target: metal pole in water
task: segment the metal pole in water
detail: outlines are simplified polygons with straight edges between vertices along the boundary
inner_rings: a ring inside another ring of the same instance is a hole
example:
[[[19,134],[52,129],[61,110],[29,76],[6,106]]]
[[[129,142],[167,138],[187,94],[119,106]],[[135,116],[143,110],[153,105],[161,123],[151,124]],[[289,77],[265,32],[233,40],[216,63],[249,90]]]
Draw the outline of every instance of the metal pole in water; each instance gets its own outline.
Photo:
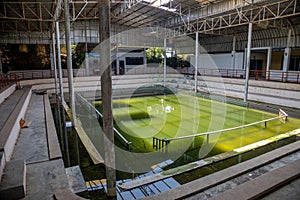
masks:
[[[100,58],[101,84],[101,91],[103,107],[103,130],[105,135],[104,140],[105,162],[106,167],[107,189],[107,195],[110,197],[116,197],[116,182],[115,159],[114,136],[113,126],[112,105],[112,88],[111,65],[111,58],[110,25],[110,0],[98,0],[99,16],[99,24],[100,48],[100,52],[101,60]]]
[[[65,30],[66,38],[65,36],[66,42],[67,56],[67,60],[68,78],[69,96],[70,100],[71,114],[71,118],[73,126],[75,126],[76,121],[75,102],[74,90],[73,81],[73,77],[72,58],[71,40],[70,37],[70,23],[69,18],[70,20],[69,7],[69,0],[65,0],[64,2],[65,20],[65,26],[66,32]]]
[[[233,36],[233,41],[232,56],[232,67],[233,71],[232,75],[234,76],[234,74],[233,74],[235,70],[236,66],[235,67],[236,57],[236,36]]]
[[[245,87],[244,92],[244,100],[245,104],[247,102],[248,94],[249,78],[250,63],[251,57],[251,48],[252,32],[252,22],[249,23],[248,32],[248,36],[247,53],[247,61],[245,69],[246,71]]]
[[[52,43],[53,59],[53,64],[54,72],[55,88],[56,98],[58,98],[58,85],[57,72],[56,57],[56,52],[55,39],[55,35],[53,32],[52,37]],[[58,104],[58,101],[57,102]]]
[[[55,23],[56,40],[57,50],[57,63],[59,74],[60,93],[61,99],[61,103],[64,99],[63,87],[62,72],[61,60],[60,47],[60,36],[59,27],[59,23],[57,20]]]
[[[164,73],[163,71],[164,74],[163,75],[164,87],[166,87],[166,47],[167,49],[166,44],[167,46],[166,42],[166,38],[164,38]]]
[[[85,30],[84,28],[85,34],[85,64],[86,76],[89,76],[90,75],[89,64],[89,55],[88,51],[87,36],[87,30],[86,19],[85,21]]]
[[[195,68],[194,87],[196,93],[197,91],[197,84],[198,76],[197,78],[198,72],[198,60],[199,48],[198,50],[199,44],[199,34],[200,33],[196,32],[196,36],[195,49]]]

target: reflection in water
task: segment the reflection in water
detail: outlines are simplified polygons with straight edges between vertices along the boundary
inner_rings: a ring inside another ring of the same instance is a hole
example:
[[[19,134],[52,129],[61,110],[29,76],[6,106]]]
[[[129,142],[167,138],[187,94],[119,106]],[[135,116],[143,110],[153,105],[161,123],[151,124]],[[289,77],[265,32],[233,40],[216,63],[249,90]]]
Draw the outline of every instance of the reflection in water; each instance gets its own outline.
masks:
[[[175,108],[172,106],[168,104],[166,104],[164,99],[159,99],[160,104],[155,104],[151,106],[147,106],[147,111],[149,115],[161,115],[166,113],[170,113],[174,111]]]

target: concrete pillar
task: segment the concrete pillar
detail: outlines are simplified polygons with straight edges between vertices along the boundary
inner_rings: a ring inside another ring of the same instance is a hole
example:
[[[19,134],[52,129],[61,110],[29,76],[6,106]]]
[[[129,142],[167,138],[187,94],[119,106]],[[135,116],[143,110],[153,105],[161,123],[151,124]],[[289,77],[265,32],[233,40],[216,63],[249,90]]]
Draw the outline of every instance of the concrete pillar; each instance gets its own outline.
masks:
[[[50,66],[51,74],[54,69],[54,60],[53,51],[53,47],[54,46],[50,45]]]
[[[252,22],[249,23],[248,31],[248,35],[247,52],[247,59],[245,71],[246,71],[245,87],[244,92],[244,100],[245,104],[247,102],[248,94],[249,77],[250,64],[251,56],[251,48],[252,32]]]
[[[272,55],[272,47],[268,47],[267,57],[266,72],[266,77],[269,78],[267,77],[269,73],[267,72],[270,70]]]
[[[57,20],[55,23],[56,37],[57,53],[57,64],[59,75],[60,94],[61,102],[64,100],[63,86],[62,73],[61,59],[60,50],[60,36],[59,27],[59,23]]]
[[[116,49],[116,74],[119,75],[120,73],[120,68],[119,57],[119,53],[118,42],[117,42],[116,46],[117,44]],[[115,37],[118,38],[118,36]],[[116,40],[118,41],[118,39]]]
[[[200,33],[196,32],[196,36],[195,47],[195,68],[194,83],[194,89],[195,87],[194,91],[197,92],[197,84],[198,76],[197,78],[198,72],[198,62],[199,46],[199,34]]]
[[[233,39],[233,49],[231,54],[232,56],[232,69],[235,70],[236,66],[235,67],[236,59],[236,36],[234,36]],[[233,70],[233,74],[234,76],[234,72]]]
[[[56,53],[55,38],[55,33],[53,33],[52,36],[52,51],[53,51],[52,55],[54,56],[52,56],[53,62],[52,60],[53,64],[54,76],[55,84],[55,88],[56,98],[59,98],[58,97],[58,85],[57,72],[56,57]],[[55,99],[57,100],[59,99],[57,99]]]
[[[68,81],[69,95],[71,111],[71,119],[73,126],[75,126],[76,120],[75,103],[75,99],[73,81],[73,77],[72,58],[71,40],[70,33],[70,23],[69,4],[69,0],[65,0],[64,2],[65,20],[65,32],[66,38],[65,36],[66,41],[67,57],[67,61],[68,77]]]
[[[111,65],[111,60],[110,23],[110,0],[98,0],[99,12],[99,20],[100,28],[99,32],[100,38],[100,54],[101,58],[100,62],[101,80],[101,90],[103,110],[103,130],[105,135],[104,139],[105,163],[106,167],[107,189],[107,194],[110,198],[116,196],[116,183],[115,160],[114,135],[113,128],[112,103],[112,88]]]
[[[163,72],[164,74],[163,75],[164,87],[166,87],[166,72],[167,74],[166,69],[166,47],[167,49],[166,44],[167,46],[166,42],[166,38],[164,38],[164,68]]]
[[[290,60],[291,52],[290,44],[291,40],[291,34],[292,30],[290,29],[289,28],[288,34],[287,43],[286,47],[284,51],[283,69],[282,70],[284,73],[284,80],[282,81],[287,81],[287,75],[286,71],[287,73],[289,69]]]
[[[144,68],[147,68],[147,62],[146,49],[145,44],[144,43],[144,49],[143,58]]]
[[[85,61],[86,75],[88,76],[90,75],[89,64],[89,57],[87,43],[87,31],[86,22],[85,24]]]

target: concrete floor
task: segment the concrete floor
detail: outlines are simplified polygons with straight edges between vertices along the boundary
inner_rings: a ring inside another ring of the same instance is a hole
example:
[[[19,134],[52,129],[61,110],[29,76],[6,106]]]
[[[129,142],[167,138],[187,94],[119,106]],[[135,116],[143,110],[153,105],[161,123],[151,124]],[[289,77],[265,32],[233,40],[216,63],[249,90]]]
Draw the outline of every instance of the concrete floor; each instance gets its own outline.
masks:
[[[32,122],[29,127],[30,128],[21,129],[19,137],[15,147],[13,156],[11,160],[18,159],[22,159],[26,161],[27,174],[26,175],[26,197],[23,199],[38,199],[42,200],[53,199],[53,195],[57,189],[68,189],[69,187],[68,180],[65,172],[65,168],[62,159],[49,160],[48,150],[47,134],[45,126],[45,117],[44,110],[43,95],[32,94],[32,97],[25,117],[25,121],[31,120]]]

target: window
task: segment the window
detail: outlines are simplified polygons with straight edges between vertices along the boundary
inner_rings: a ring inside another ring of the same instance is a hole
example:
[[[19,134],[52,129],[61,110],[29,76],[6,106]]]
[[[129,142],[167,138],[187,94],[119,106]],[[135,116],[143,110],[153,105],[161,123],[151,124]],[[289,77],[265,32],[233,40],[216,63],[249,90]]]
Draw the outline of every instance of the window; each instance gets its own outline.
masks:
[[[300,56],[291,56],[290,60],[289,69],[291,71],[300,71]]]
[[[126,57],[126,65],[140,65],[144,64],[143,61],[143,57]]]

